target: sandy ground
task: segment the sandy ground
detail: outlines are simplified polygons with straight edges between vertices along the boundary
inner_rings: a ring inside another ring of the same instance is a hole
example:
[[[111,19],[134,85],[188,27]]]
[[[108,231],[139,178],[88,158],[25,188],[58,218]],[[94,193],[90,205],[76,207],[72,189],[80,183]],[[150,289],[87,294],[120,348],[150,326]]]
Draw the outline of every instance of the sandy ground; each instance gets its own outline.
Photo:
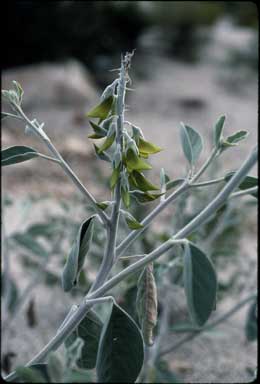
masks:
[[[199,130],[205,138],[205,147],[201,162],[209,154],[212,141],[212,128],[218,117],[225,113],[227,117],[225,132],[229,134],[242,129],[248,129],[250,134],[247,140],[238,148],[223,154],[219,169],[220,175],[223,168],[228,171],[237,168],[257,141],[257,85],[255,80],[248,81],[240,94],[226,91],[219,81],[223,70],[219,67],[204,63],[192,67],[186,64],[173,62],[167,58],[147,56],[143,58],[147,66],[148,78],[141,80],[132,78],[134,91],[128,96],[129,111],[126,118],[142,128],[145,136],[165,149],[153,158],[154,169],[152,173],[155,181],[158,180],[159,169],[163,166],[171,178],[184,176],[186,167],[180,147],[179,122],[182,121]],[[257,343],[246,343],[243,329],[246,309],[244,308],[227,322],[219,327],[214,335],[204,335],[185,345],[168,358],[172,368],[187,382],[248,382],[252,376],[248,369],[254,370],[256,366]],[[4,169],[2,179],[3,192],[8,191],[15,201],[15,205],[5,219],[6,232],[10,233],[22,222],[18,212],[22,201],[29,191],[32,195],[49,193],[50,198],[45,201],[44,206],[35,210],[29,219],[21,224],[25,227],[29,221],[37,220],[48,211],[53,211],[58,208],[55,199],[61,196],[68,199],[74,192],[74,188],[54,163],[43,167],[40,159],[19,166]],[[13,364],[22,364],[32,357],[53,335],[70,304],[73,300],[65,297],[58,287],[53,290],[40,285],[35,289],[33,296],[37,302],[38,325],[34,328],[27,328],[22,312],[15,320],[2,347],[4,351],[16,351],[17,355],[13,360]],[[97,197],[104,200],[109,198],[109,193],[104,191],[103,184],[99,180],[110,172],[106,165],[101,168],[96,166],[90,142],[86,140],[86,128],[79,127],[72,133],[69,126],[65,124],[62,139],[58,132],[52,132],[56,143],[77,173]],[[228,309],[238,300],[248,295],[256,281],[256,215],[249,219],[249,227],[254,229],[251,232],[247,229],[240,240],[241,246],[241,274],[249,269],[251,284],[246,284],[243,293],[223,301],[218,309],[218,313]],[[20,131],[13,129],[3,132],[3,144],[13,145],[18,143],[29,144],[36,143],[34,138],[24,138]],[[14,257],[11,270],[21,287],[26,286],[26,276],[19,265],[19,261]],[[255,167],[251,174],[256,173]],[[48,127],[48,133],[52,133]]]

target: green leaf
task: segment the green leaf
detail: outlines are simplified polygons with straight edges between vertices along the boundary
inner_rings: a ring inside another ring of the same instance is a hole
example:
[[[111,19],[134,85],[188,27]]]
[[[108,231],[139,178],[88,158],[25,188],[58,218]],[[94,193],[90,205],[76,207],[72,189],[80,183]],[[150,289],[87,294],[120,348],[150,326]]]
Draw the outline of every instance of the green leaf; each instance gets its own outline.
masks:
[[[48,359],[47,370],[49,375],[51,379],[51,382],[57,383],[61,383],[63,380],[64,367],[62,362],[58,356],[57,353],[52,352],[48,355]]]
[[[156,145],[144,140],[142,137],[139,137],[138,143],[138,147],[139,151],[143,153],[144,154],[154,154],[159,152],[163,149],[157,146]]]
[[[48,382],[42,373],[37,369],[32,366],[28,367],[20,366],[16,368],[15,371],[19,380],[19,382],[32,383],[46,383]]]
[[[16,93],[18,97],[19,104],[21,105],[22,101],[22,99],[24,92],[21,86],[17,81],[13,81],[13,82],[15,89]]]
[[[130,204],[130,194],[128,189],[122,188],[121,189],[121,194],[124,205],[127,208],[129,208]]]
[[[36,150],[30,147],[24,146],[12,146],[1,151],[1,165],[4,166],[10,165],[26,161],[39,156],[39,155]]]
[[[201,135],[194,129],[185,124],[181,123],[181,141],[184,154],[186,158],[189,162],[191,166],[194,166],[195,162],[197,161],[200,154],[203,148],[203,143]]]
[[[92,139],[99,139],[106,136],[107,135],[107,131],[104,128],[100,127],[101,126],[97,124],[92,121],[89,122],[94,131],[94,135],[89,135],[88,137]],[[92,136],[96,135],[95,136],[95,137]]]
[[[134,186],[144,192],[152,190],[159,190],[159,188],[148,181],[143,174],[137,171],[133,171],[131,174],[131,181],[133,182]]]
[[[126,222],[129,228],[133,230],[137,230],[143,228],[143,225],[136,220],[129,212],[122,210],[121,211],[121,212],[124,216]]]
[[[99,154],[111,147],[111,146],[113,143],[115,139],[116,134],[114,132],[111,136],[107,136],[103,144],[102,145],[98,150],[98,152]]]
[[[111,109],[113,101],[113,96],[111,96],[109,97],[101,102],[101,103],[94,107],[87,113],[87,117],[98,118],[102,120],[104,120],[108,115]]]
[[[63,270],[62,277],[62,286],[65,292],[69,291],[77,284],[77,280],[84,263],[85,257],[89,250],[91,244],[93,232],[93,219],[95,218],[95,214],[82,223],[80,227],[75,241],[70,252]]]
[[[132,172],[134,170],[147,170],[152,169],[151,165],[142,160],[141,158],[137,156],[134,150],[130,147],[127,151],[126,156],[126,164],[128,172]]]
[[[73,342],[79,337],[84,341],[84,345],[81,351],[81,355],[77,362],[78,367],[82,369],[91,369],[95,367],[96,363],[97,354],[99,341],[102,329],[103,324],[97,314],[92,310],[87,313],[85,317],[80,323],[70,336],[66,339],[65,344],[66,348],[72,345]]]
[[[108,383],[134,383],[138,376],[142,367],[144,358],[144,348],[142,336],[138,327],[131,317],[123,310],[118,305],[114,303],[109,318],[102,331],[97,358],[97,382]]]
[[[173,181],[168,181],[166,184],[166,190],[169,190],[178,186],[182,184],[185,180],[186,179],[180,178],[179,179],[171,180]]]
[[[236,145],[238,142],[244,140],[248,135],[249,133],[250,132],[241,130],[242,131],[239,131],[230,136],[227,137],[225,141],[227,143],[230,145]]]
[[[107,207],[113,203],[110,201],[102,201],[104,202],[99,202],[95,204],[101,209],[104,210],[106,210]]]
[[[153,194],[148,192],[145,192],[134,190],[129,193],[140,203],[147,203],[151,202],[155,200],[164,194],[164,193],[157,194]]]
[[[258,186],[258,178],[251,176],[246,176],[238,187],[240,190],[244,190]],[[225,176],[225,181],[228,182],[236,172],[233,171],[228,173]],[[258,193],[256,192],[250,193],[252,196],[258,198]]]
[[[114,169],[113,170],[110,180],[110,188],[113,190],[119,178],[120,174],[120,167]]]
[[[42,257],[46,258],[48,257],[48,253],[42,245],[37,241],[28,233],[15,233],[12,237],[12,239],[16,241],[19,245],[27,249],[36,255]]]
[[[219,147],[221,141],[222,135],[224,124],[226,118],[224,115],[220,117],[217,122],[214,129],[214,145],[217,147]]]
[[[104,152],[99,153],[99,150],[98,145],[97,147],[94,143],[94,147],[97,157],[102,160],[109,162],[111,162],[111,158],[108,154],[103,151]]]
[[[194,325],[202,326],[208,319],[215,305],[217,286],[217,280],[214,268],[211,262],[203,252],[193,244],[191,243],[185,245],[184,264],[184,285],[188,308],[191,319]]]
[[[144,268],[139,278],[137,287],[138,287],[136,303],[137,311],[142,331],[145,344],[149,346],[153,345],[153,330],[157,323],[157,291],[155,279],[153,273],[153,264],[151,263]]]
[[[255,300],[250,306],[247,315],[245,329],[246,336],[247,340],[251,342],[256,340],[257,338],[258,331],[257,316],[257,303]]]

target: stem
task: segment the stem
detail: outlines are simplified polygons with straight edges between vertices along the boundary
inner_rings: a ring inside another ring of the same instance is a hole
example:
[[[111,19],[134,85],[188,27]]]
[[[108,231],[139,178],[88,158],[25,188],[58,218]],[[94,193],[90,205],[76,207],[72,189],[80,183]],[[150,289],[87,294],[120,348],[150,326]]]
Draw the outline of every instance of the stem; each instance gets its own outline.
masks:
[[[192,183],[191,186],[192,188],[197,187],[201,187],[205,186],[212,185],[225,181],[225,178],[223,177],[216,179],[203,182],[199,183]]]
[[[56,159],[57,158],[50,157],[40,153],[37,153],[39,157],[52,161],[60,164],[60,160]]]
[[[234,198],[249,194],[256,193],[258,192],[258,186],[250,188],[249,188],[241,191],[235,192],[230,195],[230,198]]]
[[[163,350],[159,353],[158,358],[160,358],[165,355],[171,352],[175,351],[186,342],[191,340],[198,336],[201,332],[207,331],[215,327],[226,320],[239,310],[250,301],[256,299],[256,295],[251,295],[240,302],[224,314],[220,316],[209,324],[200,329],[192,331],[187,335],[184,337],[177,343]]]
[[[110,222],[108,230],[107,246],[106,251],[104,256],[98,273],[95,281],[90,290],[91,292],[98,288],[105,282],[110,271],[113,265],[115,258],[115,254],[117,234],[119,218],[120,214],[121,196],[121,183],[119,177],[115,190],[115,194],[114,198],[115,202],[113,206]],[[116,142],[120,145],[122,154],[123,150],[123,124],[124,120],[125,98],[125,90],[127,81],[124,63],[123,58],[121,62],[121,67],[119,81],[118,85],[117,106],[117,114],[118,112],[116,135]]]
[[[33,131],[43,142],[54,156],[59,161],[60,165],[67,175],[88,200],[91,204],[101,219],[103,223],[107,226],[109,220],[106,214],[97,206],[95,198],[91,194],[85,187],[81,182],[61,155],[55,147],[45,132],[41,129],[34,125],[34,123],[27,117],[19,106],[15,106],[18,112],[33,130]]]
[[[56,350],[64,341],[76,327],[85,316],[93,304],[86,302],[86,299],[93,299],[101,297],[108,291],[131,274],[136,272],[141,268],[150,262],[155,260],[177,243],[176,240],[183,240],[199,226],[203,224],[216,210],[220,208],[225,201],[232,192],[241,182],[257,161],[258,153],[256,146],[251,153],[236,173],[232,177],[223,189],[207,207],[188,224],[183,228],[171,239],[167,241],[142,259],[132,264],[107,281],[100,287],[88,295],[81,304],[79,308],[60,332],[55,335],[50,341],[26,366],[39,362],[44,362],[50,351]],[[7,376],[5,379],[10,381],[16,377],[16,373],[14,372]]]
[[[191,183],[195,182],[205,171],[214,159],[216,156],[218,152],[218,148],[214,147],[208,159],[207,160],[198,171],[192,178]]]

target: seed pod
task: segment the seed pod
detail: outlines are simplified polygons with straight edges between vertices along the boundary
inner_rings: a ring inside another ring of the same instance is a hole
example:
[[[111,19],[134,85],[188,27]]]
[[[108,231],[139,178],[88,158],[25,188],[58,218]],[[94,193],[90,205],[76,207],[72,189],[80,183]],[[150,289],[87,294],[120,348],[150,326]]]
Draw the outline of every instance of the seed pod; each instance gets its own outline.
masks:
[[[157,322],[157,290],[155,281],[153,273],[153,263],[149,263],[145,268],[141,274],[138,283],[138,287],[136,303],[138,315],[142,331],[145,344],[149,346],[153,345],[153,330]]]

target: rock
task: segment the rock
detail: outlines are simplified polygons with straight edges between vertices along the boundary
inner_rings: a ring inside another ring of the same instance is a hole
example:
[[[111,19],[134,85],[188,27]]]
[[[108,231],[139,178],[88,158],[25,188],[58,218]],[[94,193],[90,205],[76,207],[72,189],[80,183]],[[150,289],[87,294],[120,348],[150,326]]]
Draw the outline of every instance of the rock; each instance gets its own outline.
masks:
[[[60,139],[62,133],[70,131],[75,134],[77,130],[85,129],[87,135],[88,123],[86,113],[98,100],[98,94],[93,81],[87,70],[78,62],[71,60],[64,63],[56,64],[51,64],[47,63],[23,67],[7,70],[2,72],[2,89],[8,89],[12,88],[12,81],[15,80],[19,82],[24,90],[23,104],[23,109],[29,118],[36,118],[40,123],[44,122],[46,133],[52,138],[57,135]],[[12,119],[4,119],[3,123],[3,127],[22,135],[24,124],[19,121]],[[3,103],[3,110],[10,110]]]
[[[23,103],[23,107],[26,111],[35,110],[47,109],[51,107],[80,107],[88,103],[97,98],[97,92],[94,83],[86,69],[78,62],[74,60],[70,60],[65,63],[55,64],[51,64],[47,63],[23,67],[7,70],[2,72],[2,89],[8,89],[12,88],[12,80],[18,81],[22,86],[25,92]]]

